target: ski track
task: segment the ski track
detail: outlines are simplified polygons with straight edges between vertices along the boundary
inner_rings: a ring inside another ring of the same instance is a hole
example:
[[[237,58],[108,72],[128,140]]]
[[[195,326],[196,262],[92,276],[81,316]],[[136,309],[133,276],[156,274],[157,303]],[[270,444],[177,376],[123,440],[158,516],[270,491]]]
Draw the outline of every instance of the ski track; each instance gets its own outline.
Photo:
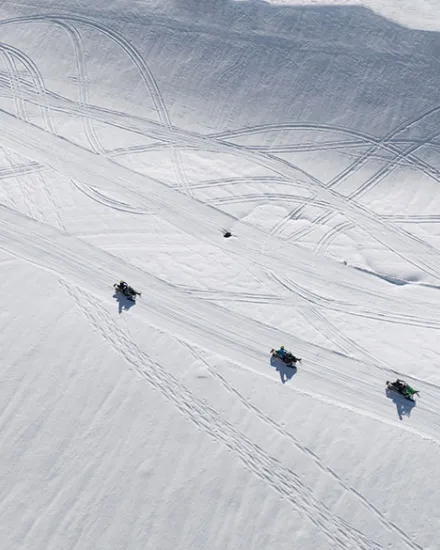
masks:
[[[307,487],[293,470],[284,466],[258,445],[254,444],[245,434],[238,431],[226,420],[221,418],[215,410],[197,398],[170,373],[164,370],[162,366],[151,358],[133,342],[129,335],[94,299],[69,290],[70,295],[74,298],[79,308],[95,329],[130,366],[145,380],[197,427],[233,452],[244,466],[291,504],[298,513],[305,517],[331,541],[339,547],[348,550],[354,549],[365,550],[381,549],[381,545],[367,537],[343,519],[333,514],[331,510],[315,497],[311,489]],[[410,543],[407,547],[415,549],[421,548]]]

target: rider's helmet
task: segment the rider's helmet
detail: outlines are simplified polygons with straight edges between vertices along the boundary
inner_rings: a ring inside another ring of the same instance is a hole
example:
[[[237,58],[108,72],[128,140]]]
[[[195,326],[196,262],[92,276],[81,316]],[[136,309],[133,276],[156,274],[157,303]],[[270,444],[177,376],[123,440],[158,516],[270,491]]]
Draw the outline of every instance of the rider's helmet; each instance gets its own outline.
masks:
[[[283,345],[279,348],[283,350],[285,349]]]

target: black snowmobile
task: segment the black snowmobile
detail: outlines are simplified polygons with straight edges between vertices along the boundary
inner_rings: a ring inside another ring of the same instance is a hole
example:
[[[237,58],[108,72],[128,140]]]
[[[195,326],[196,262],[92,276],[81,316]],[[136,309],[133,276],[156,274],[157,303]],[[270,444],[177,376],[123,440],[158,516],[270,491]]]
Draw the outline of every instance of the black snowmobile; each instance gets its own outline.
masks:
[[[295,367],[297,362],[301,362],[301,358],[298,358],[295,356],[290,352],[284,350],[284,346],[283,346],[278,350],[272,349],[271,352],[272,356],[276,357],[282,361],[288,366],[293,368]]]
[[[414,396],[415,394],[419,395],[419,391],[415,390],[411,387],[403,380],[398,379],[394,382],[387,381],[386,384],[387,389],[396,392],[400,394],[405,398],[411,401],[415,401]]]
[[[141,296],[141,292],[136,291],[134,288],[129,285],[124,281],[120,281],[117,285],[117,283],[113,285],[116,291],[122,294],[128,299],[134,302],[136,298],[137,295]]]

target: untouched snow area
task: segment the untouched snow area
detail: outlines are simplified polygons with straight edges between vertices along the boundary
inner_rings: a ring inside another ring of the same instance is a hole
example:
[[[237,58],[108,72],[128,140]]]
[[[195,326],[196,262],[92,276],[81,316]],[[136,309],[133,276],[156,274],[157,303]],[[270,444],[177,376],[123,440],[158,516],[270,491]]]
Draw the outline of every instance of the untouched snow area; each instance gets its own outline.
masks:
[[[0,3],[0,269],[4,303],[0,312],[1,366],[0,546],[6,550],[276,549],[321,550],[438,550],[440,513],[440,108],[440,4],[433,1],[284,2],[133,0],[99,2],[35,0]],[[415,404],[385,390],[385,381],[403,378],[421,392]],[[270,358],[270,349],[283,344],[304,360],[295,371]],[[112,284],[123,278],[143,293],[135,305],[114,294]]]

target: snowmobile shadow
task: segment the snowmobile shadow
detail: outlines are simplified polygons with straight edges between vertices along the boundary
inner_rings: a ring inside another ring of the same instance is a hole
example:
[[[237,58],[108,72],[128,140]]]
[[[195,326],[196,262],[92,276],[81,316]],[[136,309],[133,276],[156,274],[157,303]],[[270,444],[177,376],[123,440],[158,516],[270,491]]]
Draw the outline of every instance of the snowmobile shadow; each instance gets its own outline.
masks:
[[[386,394],[388,398],[392,399],[396,406],[398,416],[401,421],[404,416],[410,417],[411,411],[415,407],[416,403],[405,398],[401,395],[392,390],[386,389]]]
[[[278,371],[280,375],[280,378],[283,384],[289,380],[296,374],[297,370],[297,366],[290,367],[286,365],[283,361],[271,355],[270,363],[272,367],[275,367],[276,371]]]
[[[113,296],[118,303],[118,310],[119,314],[121,314],[123,310],[128,310],[133,306],[135,305],[135,302],[134,302],[118,292],[115,292]]]

